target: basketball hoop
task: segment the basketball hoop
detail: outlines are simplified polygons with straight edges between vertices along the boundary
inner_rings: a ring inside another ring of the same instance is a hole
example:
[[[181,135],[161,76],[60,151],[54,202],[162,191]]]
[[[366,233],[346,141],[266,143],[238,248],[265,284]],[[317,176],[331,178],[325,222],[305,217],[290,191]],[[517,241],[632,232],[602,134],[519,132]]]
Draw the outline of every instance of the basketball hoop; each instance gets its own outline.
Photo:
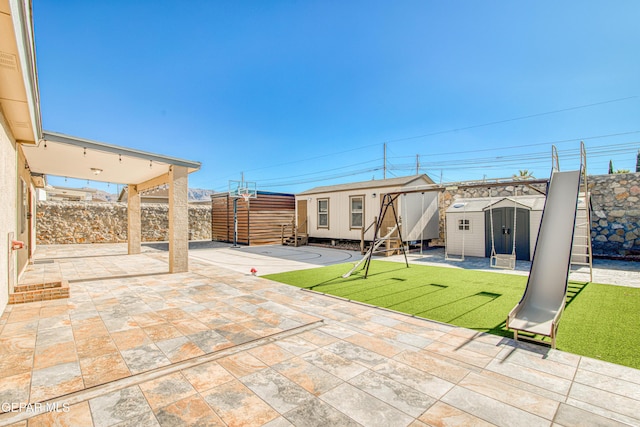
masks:
[[[243,193],[239,194],[244,200],[246,202],[248,202],[251,196],[251,194],[249,193]]]

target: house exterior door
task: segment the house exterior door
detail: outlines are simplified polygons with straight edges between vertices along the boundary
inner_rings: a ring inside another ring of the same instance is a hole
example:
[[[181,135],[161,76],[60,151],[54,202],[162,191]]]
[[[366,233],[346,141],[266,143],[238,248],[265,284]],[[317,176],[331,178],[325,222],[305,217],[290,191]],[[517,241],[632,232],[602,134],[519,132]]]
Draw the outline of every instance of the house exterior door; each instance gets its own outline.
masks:
[[[517,209],[517,214],[516,223],[514,227],[514,207],[504,207],[502,208],[493,209],[493,228],[495,251],[498,254],[511,254],[513,247],[513,233],[516,232],[516,259],[530,261],[530,255],[529,209]],[[485,213],[485,257],[491,257],[491,214],[488,209]]]
[[[307,209],[307,200],[298,199],[297,204],[297,219],[298,233],[303,234],[307,234],[308,227],[308,223],[307,218],[308,218]]]

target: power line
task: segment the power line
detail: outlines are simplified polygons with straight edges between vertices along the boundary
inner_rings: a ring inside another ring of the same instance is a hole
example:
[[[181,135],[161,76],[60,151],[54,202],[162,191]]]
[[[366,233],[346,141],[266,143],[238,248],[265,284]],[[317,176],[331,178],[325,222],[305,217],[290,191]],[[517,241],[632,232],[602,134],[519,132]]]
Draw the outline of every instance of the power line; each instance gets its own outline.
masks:
[[[375,160],[370,160],[362,162],[352,164],[340,167],[329,169],[325,169],[321,171],[312,172],[304,174],[299,174],[291,176],[285,177],[273,178],[261,180],[259,181],[262,183],[273,181],[279,181],[287,179],[291,179],[304,176],[317,175],[317,174],[329,172],[339,170],[371,163],[379,163],[379,159],[373,159]]]
[[[480,124],[457,128],[434,132],[426,134],[392,140],[388,140],[388,142],[397,142],[428,137],[433,136],[477,128],[521,120],[553,114],[575,110],[601,105],[633,99],[638,98],[638,96],[632,96],[628,97],[588,104],[540,113],[537,113],[513,118],[495,121]]]
[[[518,145],[506,146],[501,146],[500,150],[504,151],[522,148],[555,144],[561,144],[571,142],[591,140],[631,135],[640,133],[640,130],[632,131],[592,136],[542,142]],[[306,174],[286,177],[280,177],[263,180],[258,180],[262,182],[278,181],[290,179],[301,176],[305,176],[324,173],[368,163],[382,162],[382,158],[377,158],[369,161],[347,165],[339,168],[329,169],[324,169],[319,171]],[[478,149],[443,153],[423,154],[418,154],[424,158],[428,158],[455,155],[459,161],[460,157],[469,154],[484,152],[495,151],[496,148]],[[426,168],[433,168],[438,169],[441,164],[449,170],[452,170],[448,161],[446,164],[430,162],[428,163],[421,162],[421,169]],[[260,170],[278,166],[301,163],[304,160],[298,160],[276,165],[271,165],[256,169],[251,169],[250,171]],[[339,153],[351,152],[363,148],[370,147],[377,144],[367,146],[343,151]],[[390,159],[415,158],[412,154],[411,156],[395,156]],[[328,154],[308,159],[313,160],[330,156],[334,154]],[[395,170],[404,170],[409,168],[396,167]],[[520,158],[527,155],[519,154]],[[310,182],[318,182],[322,179],[320,179]],[[221,189],[227,188],[225,187],[218,187]],[[591,147],[589,151],[595,148]],[[473,159],[477,162],[479,160]],[[629,144],[635,144],[634,142]]]
[[[614,137],[636,134],[640,133],[640,130],[626,132],[602,135],[559,140],[526,144],[510,146],[501,146],[499,150],[508,150],[520,148],[525,148],[537,146],[552,145],[562,144],[564,143],[582,141]],[[466,154],[493,151],[497,150],[497,148],[493,147],[489,148],[470,150],[442,153],[424,154],[420,154],[420,156],[425,156],[430,157],[441,156]],[[409,158],[415,157],[412,155],[407,155],[393,158]]]
[[[559,113],[613,103],[638,98],[638,96],[627,97],[610,100],[555,110],[507,119],[500,120],[458,128],[434,132],[426,134],[402,138],[386,140],[385,142],[398,142],[422,138],[476,128],[488,126],[531,118]],[[379,146],[380,142],[369,144],[341,151],[282,163],[269,165],[262,167],[251,169],[245,169],[245,171],[250,172],[288,165],[335,156],[356,151],[375,146]],[[576,139],[560,141],[554,143],[566,142],[571,141],[575,141]],[[590,138],[579,138],[576,140],[584,140]],[[640,131],[630,132],[637,133]],[[525,147],[530,145],[519,146]],[[628,133],[618,134],[623,135]]]
[[[421,161],[421,169],[434,176],[439,175],[433,170],[452,172],[474,170],[482,170],[486,171],[525,166],[529,168],[548,165],[550,157],[549,151],[540,151],[507,155],[483,157],[461,157],[461,155],[490,150],[482,149],[455,153],[459,155],[455,162],[444,160],[427,162]],[[265,180],[258,180],[262,188],[271,188],[289,186],[319,182],[348,177],[379,171],[383,167],[362,168],[349,170],[336,174],[327,174],[327,172],[342,170],[372,163],[380,165],[380,158],[344,166],[292,176],[273,178]],[[594,165],[593,159],[614,157],[620,155],[636,153],[639,142],[629,142],[617,144],[607,144],[588,147],[588,155]],[[387,172],[393,176],[397,176],[394,172],[415,171],[415,165],[413,161],[397,163],[387,161]],[[572,149],[558,150],[562,160],[571,161],[579,158],[579,151]],[[409,156],[396,156],[395,159],[407,158]],[[518,149],[524,146],[513,146]],[[536,145],[543,145],[549,143],[541,143]],[[614,136],[622,134],[610,134]],[[591,137],[600,138],[604,136]],[[305,179],[299,177],[310,177]],[[627,132],[626,135],[634,132]]]
[[[329,176],[326,176],[303,180],[284,182],[273,183],[265,186],[260,187],[266,188],[270,188],[288,186],[318,182],[324,181],[351,176],[360,175],[360,174],[374,172],[382,169],[382,167],[375,167],[373,168],[363,169],[355,171],[347,172],[341,174],[337,174]]]

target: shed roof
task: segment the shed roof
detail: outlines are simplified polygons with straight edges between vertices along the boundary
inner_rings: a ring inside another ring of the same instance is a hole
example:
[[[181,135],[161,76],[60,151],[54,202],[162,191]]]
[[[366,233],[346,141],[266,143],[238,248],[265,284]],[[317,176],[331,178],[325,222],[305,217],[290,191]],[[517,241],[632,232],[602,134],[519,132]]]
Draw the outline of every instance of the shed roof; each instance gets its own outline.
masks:
[[[378,180],[372,180],[350,183],[327,186],[319,186],[297,194],[302,195],[308,195],[322,193],[345,191],[351,190],[376,188],[406,186],[410,184],[418,185],[421,184],[435,184],[428,175],[424,174],[416,175]]]
[[[446,212],[460,212],[464,210],[466,212],[481,212],[506,200],[512,204],[517,203],[519,207],[541,212],[544,209],[545,197],[535,195],[533,196],[518,196],[494,198],[493,199],[485,198],[475,198],[457,199],[449,207]]]

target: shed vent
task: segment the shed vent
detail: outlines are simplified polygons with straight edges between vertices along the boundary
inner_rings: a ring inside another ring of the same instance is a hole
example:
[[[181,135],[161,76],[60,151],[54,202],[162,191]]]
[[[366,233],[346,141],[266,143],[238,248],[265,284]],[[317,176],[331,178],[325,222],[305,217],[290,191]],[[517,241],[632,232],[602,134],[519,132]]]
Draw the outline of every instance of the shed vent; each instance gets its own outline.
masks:
[[[13,127],[20,128],[29,128],[29,123],[24,121],[21,121],[11,120]]]
[[[0,67],[8,69],[13,71],[17,71],[17,64],[15,55],[8,53],[0,51]]]

